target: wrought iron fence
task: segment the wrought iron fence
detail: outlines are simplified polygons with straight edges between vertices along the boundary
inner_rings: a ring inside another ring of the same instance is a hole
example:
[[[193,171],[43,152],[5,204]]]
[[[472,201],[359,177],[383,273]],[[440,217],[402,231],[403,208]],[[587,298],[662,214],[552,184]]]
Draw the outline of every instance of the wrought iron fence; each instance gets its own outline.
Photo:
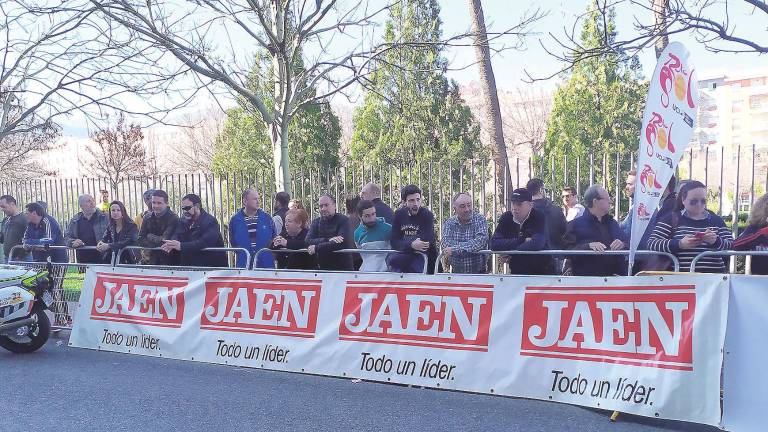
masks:
[[[367,165],[353,161],[339,167],[320,167],[310,170],[299,170],[292,173],[291,197],[301,199],[311,215],[316,214],[317,195],[326,192],[336,197],[339,212],[344,212],[344,199],[348,196],[356,196],[365,183],[372,182],[382,185],[382,200],[394,208],[400,203],[399,191],[406,184],[418,184],[423,192],[423,201],[435,214],[438,226],[452,214],[451,199],[457,192],[468,192],[474,199],[476,209],[495,226],[498,216],[507,209],[501,196],[518,187],[523,187],[531,177],[541,177],[545,182],[548,196],[560,205],[560,191],[563,186],[572,186],[581,194],[590,184],[602,184],[614,195],[614,216],[619,217],[627,211],[628,202],[623,193],[624,181],[634,155],[602,154],[583,157],[571,155],[559,160],[552,158],[510,158],[504,177],[499,178],[494,161],[484,160],[451,161],[446,160],[394,165]],[[260,192],[263,208],[270,209],[275,191],[272,170],[265,169],[260,171],[224,174],[202,173],[171,174],[148,177],[126,177],[113,186],[104,178],[57,179],[51,178],[0,182],[0,193],[13,195],[20,204],[41,200],[47,202],[49,212],[63,225],[79,211],[77,199],[79,195],[87,193],[99,198],[99,190],[108,189],[111,198],[123,201],[131,215],[138,215],[145,210],[141,194],[147,189],[164,189],[169,195],[172,207],[178,209],[181,197],[188,193],[195,193],[201,196],[204,208],[218,218],[225,233],[231,216],[241,207],[240,192],[250,186]],[[721,214],[731,214],[734,223],[738,212],[747,211],[754,199],[768,190],[768,148],[752,145],[733,148],[715,147],[692,148],[686,151],[678,167],[679,179],[699,179],[707,185],[711,196],[710,207]]]

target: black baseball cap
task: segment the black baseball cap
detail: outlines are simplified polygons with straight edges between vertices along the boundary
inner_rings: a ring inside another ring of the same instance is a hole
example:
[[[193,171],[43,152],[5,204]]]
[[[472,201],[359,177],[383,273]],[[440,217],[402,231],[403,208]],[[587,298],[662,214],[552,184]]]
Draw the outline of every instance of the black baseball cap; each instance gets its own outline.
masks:
[[[511,201],[521,203],[519,202],[533,201],[531,193],[525,188],[519,188],[512,191],[510,198]]]

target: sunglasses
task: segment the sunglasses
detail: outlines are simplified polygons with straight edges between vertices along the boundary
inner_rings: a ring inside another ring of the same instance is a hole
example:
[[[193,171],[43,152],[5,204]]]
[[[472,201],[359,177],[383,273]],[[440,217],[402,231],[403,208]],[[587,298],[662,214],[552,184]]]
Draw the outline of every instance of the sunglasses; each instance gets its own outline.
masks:
[[[706,199],[704,198],[700,198],[702,199],[690,199],[689,202],[690,205],[705,205],[706,203]]]
[[[182,205],[181,210],[189,212],[187,211],[189,211],[194,207],[192,206],[183,206]]]

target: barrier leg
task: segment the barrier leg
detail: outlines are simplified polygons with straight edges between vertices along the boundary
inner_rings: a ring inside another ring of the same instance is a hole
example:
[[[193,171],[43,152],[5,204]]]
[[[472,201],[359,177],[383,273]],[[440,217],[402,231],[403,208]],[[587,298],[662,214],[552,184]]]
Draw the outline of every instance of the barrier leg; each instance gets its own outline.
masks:
[[[610,421],[613,422],[615,422],[618,417],[620,413],[619,411],[613,411],[610,417]]]

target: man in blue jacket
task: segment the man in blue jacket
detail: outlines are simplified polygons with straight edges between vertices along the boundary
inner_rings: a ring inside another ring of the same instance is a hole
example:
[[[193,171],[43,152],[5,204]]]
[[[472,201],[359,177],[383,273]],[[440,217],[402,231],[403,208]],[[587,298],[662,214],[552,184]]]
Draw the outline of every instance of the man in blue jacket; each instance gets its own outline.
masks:
[[[610,250],[621,250],[627,248],[629,239],[621,229],[618,223],[610,214],[611,206],[611,199],[607,190],[599,186],[590,186],[585,193],[584,197],[587,210],[583,215],[570,222],[563,238],[563,244],[565,248],[580,250],[590,250],[600,253]],[[625,257],[621,256],[601,256],[577,255],[571,257],[573,274],[577,276],[606,276],[626,274]]]
[[[49,245],[64,246],[64,238],[59,224],[53,217],[49,216],[44,208],[40,203],[34,202],[26,205],[28,225],[24,234],[22,242],[25,246],[25,250],[29,246],[37,246],[47,242]],[[50,249],[50,253],[52,262],[63,263],[68,262],[66,250],[62,248]],[[32,252],[33,261],[38,262],[47,262],[47,254],[43,249],[35,248]],[[43,243],[42,239],[51,239]]]
[[[249,188],[243,191],[242,196],[243,208],[230,218],[228,230],[230,246],[247,249],[251,254],[252,260],[258,250],[269,247],[277,233],[275,228],[274,219],[260,208],[260,198],[257,190]],[[264,253],[259,256],[256,264],[257,268],[275,269],[274,258],[271,253]],[[246,263],[246,254],[242,252],[237,252],[237,267],[249,267],[251,263]]]
[[[205,248],[222,247],[224,246],[219,224],[215,217],[206,212],[202,209],[200,196],[194,194],[188,194],[181,199],[182,216],[179,220],[172,238],[163,242],[161,249],[168,254],[174,250],[180,251],[180,262],[181,266],[200,267],[227,267],[227,257],[225,252],[213,251],[201,251]]]

